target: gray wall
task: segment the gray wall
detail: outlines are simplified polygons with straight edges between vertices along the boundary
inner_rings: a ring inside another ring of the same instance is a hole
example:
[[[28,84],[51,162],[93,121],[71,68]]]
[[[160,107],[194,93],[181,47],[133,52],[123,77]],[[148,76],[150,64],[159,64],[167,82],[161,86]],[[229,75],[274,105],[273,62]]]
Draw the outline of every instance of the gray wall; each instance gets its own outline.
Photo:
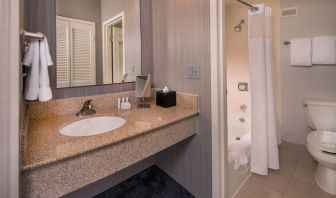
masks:
[[[102,77],[102,40],[101,5],[101,0],[56,0],[56,15],[66,17],[88,21],[95,23],[95,32],[96,42],[95,40],[96,48],[96,84],[103,84]]]
[[[287,141],[298,143],[305,144],[306,136],[309,130],[304,119],[303,104],[304,97],[336,97],[336,66],[291,67],[289,63],[290,57],[289,58],[290,46],[281,45],[281,62],[282,112],[282,123],[281,127],[282,133],[282,138]],[[298,6],[299,10],[299,17],[280,19],[281,41],[289,40],[294,38],[329,35],[336,35],[336,26],[335,24],[336,14],[335,10],[336,6],[336,0],[281,0],[281,8]]]
[[[210,25],[209,0],[155,0],[153,3],[153,35],[154,87],[162,87],[166,85],[171,89],[200,95],[200,113],[197,124],[197,135],[188,141],[179,144],[158,154],[156,158],[157,165],[174,178],[186,188],[195,196],[199,198],[211,198],[211,182],[211,131],[210,66]],[[194,65],[199,65],[201,69],[201,76],[200,80],[191,80],[187,79],[187,66],[191,64]]]

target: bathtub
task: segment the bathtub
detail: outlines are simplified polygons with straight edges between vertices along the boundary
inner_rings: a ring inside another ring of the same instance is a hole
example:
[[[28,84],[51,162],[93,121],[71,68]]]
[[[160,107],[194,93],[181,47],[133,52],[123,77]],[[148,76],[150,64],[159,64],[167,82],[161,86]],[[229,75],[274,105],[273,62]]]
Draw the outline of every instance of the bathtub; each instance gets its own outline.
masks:
[[[229,198],[234,197],[236,193],[240,190],[241,186],[243,185],[250,175],[250,163],[244,164],[246,165],[242,165],[237,169],[235,169],[235,165],[232,148],[230,146],[238,142],[237,138],[238,139],[240,139],[250,135],[250,130],[251,126],[250,121],[250,117],[242,114],[232,114],[228,116],[228,144],[230,148],[228,152],[228,172],[229,182],[228,186],[229,190]],[[243,144],[249,144],[244,141]],[[250,157],[249,160],[250,162]]]

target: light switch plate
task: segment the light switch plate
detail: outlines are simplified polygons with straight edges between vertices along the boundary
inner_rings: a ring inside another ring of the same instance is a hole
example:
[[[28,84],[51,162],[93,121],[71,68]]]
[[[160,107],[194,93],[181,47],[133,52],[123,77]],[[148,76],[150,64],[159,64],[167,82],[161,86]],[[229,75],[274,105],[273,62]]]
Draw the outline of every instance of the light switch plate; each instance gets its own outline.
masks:
[[[187,68],[187,75],[188,79],[200,79],[200,66],[196,65],[189,65]]]

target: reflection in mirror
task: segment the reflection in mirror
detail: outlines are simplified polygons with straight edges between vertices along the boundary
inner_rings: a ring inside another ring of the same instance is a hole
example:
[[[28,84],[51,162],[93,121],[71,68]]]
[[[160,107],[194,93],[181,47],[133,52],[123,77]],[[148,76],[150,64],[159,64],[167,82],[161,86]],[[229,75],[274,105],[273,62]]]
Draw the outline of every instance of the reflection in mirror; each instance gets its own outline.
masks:
[[[141,74],[141,48],[140,25],[140,11],[139,0],[60,0],[56,0],[56,63],[57,61],[56,70],[57,88],[97,85],[130,82],[135,81],[135,77]]]
[[[124,62],[123,49],[124,49],[123,45],[124,35],[123,30],[124,13],[121,13],[109,20],[103,23],[103,53],[103,76],[104,84],[117,83],[123,82],[123,75],[127,76],[125,69]]]

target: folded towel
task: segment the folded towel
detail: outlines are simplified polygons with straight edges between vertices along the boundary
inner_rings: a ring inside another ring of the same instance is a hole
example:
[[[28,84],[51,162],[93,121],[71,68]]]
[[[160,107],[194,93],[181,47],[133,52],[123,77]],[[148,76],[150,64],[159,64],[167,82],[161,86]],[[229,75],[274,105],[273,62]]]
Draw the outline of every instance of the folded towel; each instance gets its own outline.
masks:
[[[44,40],[40,41],[40,72],[39,91],[39,101],[47,101],[52,99],[52,92],[50,86],[49,78],[48,67],[49,66],[53,65],[53,63],[50,55],[48,42],[46,38]]]
[[[290,59],[290,64],[293,66],[312,66],[312,39],[310,38],[301,38],[299,39],[293,39],[291,40]]]
[[[327,65],[336,65],[336,36],[322,36],[320,37],[314,37],[312,42],[313,48],[312,63],[314,64]]]
[[[236,170],[241,166],[246,164],[249,162],[249,158],[251,155],[251,133],[248,134],[243,136],[240,140],[236,140],[230,143],[228,147],[228,151],[229,151],[234,161],[234,169],[236,169]]]
[[[39,67],[39,41],[35,40],[32,40],[26,52],[25,53],[23,61],[23,65],[27,66],[31,68],[28,73],[26,82],[25,95],[25,99],[28,100],[37,100],[39,95]]]

